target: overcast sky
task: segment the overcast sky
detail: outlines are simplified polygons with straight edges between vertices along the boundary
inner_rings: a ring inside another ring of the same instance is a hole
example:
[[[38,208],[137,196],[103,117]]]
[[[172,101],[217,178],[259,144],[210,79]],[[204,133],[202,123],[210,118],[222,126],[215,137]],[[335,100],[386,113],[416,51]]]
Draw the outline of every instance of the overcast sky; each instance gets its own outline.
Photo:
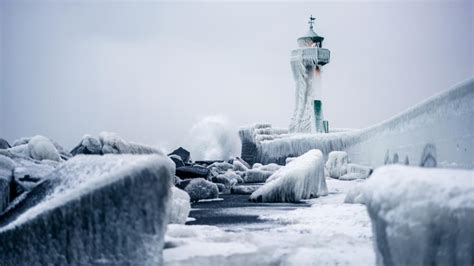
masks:
[[[325,37],[324,46],[331,50],[331,62],[323,68],[323,109],[331,127],[362,128],[384,120],[474,74],[474,1],[429,2],[425,1],[274,3],[171,3],[112,1],[95,2],[91,1],[31,1],[27,2],[3,1],[0,7],[1,80],[0,87],[0,136],[10,141],[20,137],[41,134],[52,138],[70,148],[86,133],[96,135],[103,130],[115,132],[127,139],[167,148],[184,143],[193,124],[201,118],[217,114],[225,115],[235,127],[261,121],[281,127],[287,127],[294,107],[294,83],[289,62],[290,51],[296,47],[296,39],[306,33],[308,15],[316,16],[316,32]]]

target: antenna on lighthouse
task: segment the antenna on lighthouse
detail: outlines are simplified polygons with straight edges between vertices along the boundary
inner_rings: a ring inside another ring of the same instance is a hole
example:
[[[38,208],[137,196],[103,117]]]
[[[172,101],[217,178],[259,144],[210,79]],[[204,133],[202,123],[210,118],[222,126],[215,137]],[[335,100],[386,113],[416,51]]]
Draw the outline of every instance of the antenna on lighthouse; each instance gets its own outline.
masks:
[[[313,29],[313,24],[316,22],[314,22],[316,18],[315,18],[311,15],[309,19],[311,20],[307,23],[310,24],[310,29]]]

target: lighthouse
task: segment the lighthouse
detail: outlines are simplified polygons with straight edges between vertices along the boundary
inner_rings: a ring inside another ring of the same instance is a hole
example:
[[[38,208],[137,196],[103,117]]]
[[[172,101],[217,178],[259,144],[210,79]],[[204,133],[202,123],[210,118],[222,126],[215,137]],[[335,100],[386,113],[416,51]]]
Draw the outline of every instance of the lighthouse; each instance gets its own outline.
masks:
[[[310,16],[309,21],[309,29],[306,35],[297,39],[298,48],[291,52],[291,66],[296,85],[295,98],[295,106],[289,127],[289,131],[293,133],[326,133],[330,130],[328,122],[324,120],[323,113],[322,91],[321,84],[321,71],[323,66],[329,62],[330,56],[330,51],[322,47],[323,43],[324,37],[318,35],[314,30],[315,17]]]

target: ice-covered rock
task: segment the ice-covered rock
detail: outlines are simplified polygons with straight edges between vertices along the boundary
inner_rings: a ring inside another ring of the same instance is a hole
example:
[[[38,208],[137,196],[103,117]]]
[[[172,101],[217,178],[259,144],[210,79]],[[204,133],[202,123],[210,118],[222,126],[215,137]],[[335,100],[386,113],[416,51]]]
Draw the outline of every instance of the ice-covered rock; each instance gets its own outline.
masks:
[[[474,229],[472,225],[474,220],[474,171],[469,170],[429,169],[396,165],[391,165],[376,169],[363,188],[364,198],[367,209],[372,221],[377,258],[377,264],[382,265],[474,265]]]
[[[7,149],[12,155],[25,158],[30,158],[28,144],[23,144],[19,145],[13,146],[11,148]]]
[[[203,178],[207,178],[210,174],[210,170],[208,168],[196,165],[192,166],[184,166],[176,168],[176,175],[181,178],[183,179],[194,178],[199,178],[199,177]]]
[[[212,177],[212,182],[222,184],[228,189],[235,184],[237,182],[230,179],[226,177],[228,176],[223,175],[219,175],[215,177]]]
[[[252,167],[252,169],[256,169],[261,167],[262,166],[264,165],[260,163],[254,163]]]
[[[266,181],[274,172],[270,171],[261,170],[258,168],[256,169],[252,169],[245,172],[244,178],[243,178],[245,183],[262,183]]]
[[[346,152],[344,151],[333,151],[329,153],[327,162],[326,163],[326,168],[328,171],[330,177],[334,178],[338,178],[342,176],[347,173],[348,156]]]
[[[102,154],[163,154],[160,150],[149,146],[137,143],[131,142],[126,141],[115,133],[105,132],[101,132],[99,135],[99,140],[101,144],[102,148]]]
[[[10,144],[5,139],[1,138],[0,139],[0,149],[6,149],[11,148]]]
[[[58,151],[54,145],[48,138],[38,135],[33,137],[32,137],[28,143],[28,148],[29,156],[33,159],[41,161],[42,160],[46,160],[59,161],[61,160],[60,155]]]
[[[249,195],[253,193],[255,191],[263,185],[244,184],[246,185],[237,185],[232,187],[231,190],[231,194],[240,194]]]
[[[338,178],[341,180],[350,180],[361,179],[365,179],[369,177],[373,170],[372,168],[367,166],[352,163],[348,163],[350,164],[347,164],[347,173]]]
[[[219,194],[219,191],[217,185],[202,178],[195,178],[197,179],[192,179],[189,183],[185,188],[185,191],[189,194],[191,202],[196,202],[203,199],[210,199],[217,198]]]
[[[241,161],[236,159],[234,159],[233,164],[233,170],[236,171],[245,171],[249,169],[249,167],[245,166]]]
[[[15,162],[9,158],[5,156],[0,155],[0,214],[5,210],[8,205],[10,201],[10,185],[12,180],[13,174],[13,170],[15,167]]]
[[[249,196],[252,201],[265,202],[298,202],[303,199],[308,199],[313,197],[324,196],[328,193],[324,176],[324,158],[322,152],[319,150],[310,150],[287,165],[281,168],[270,177],[263,186]]]
[[[219,174],[221,174],[233,169],[233,164],[231,164],[227,162],[216,162],[208,166],[209,169],[213,169]]]
[[[160,265],[162,261],[163,236],[168,219],[167,214],[171,181],[174,175],[174,165],[167,157],[158,155],[142,156],[121,155],[89,156],[80,155],[73,158],[59,167],[42,182],[32,190],[13,208],[9,208],[0,218],[0,261],[5,265],[93,265],[106,263],[112,265],[122,264],[129,265]]]
[[[100,141],[96,138],[89,135],[84,135],[81,141],[70,153],[74,156],[80,154],[101,154],[102,152],[102,145]]]
[[[214,183],[217,185],[219,193],[223,193],[223,192],[227,191],[227,189],[225,185],[221,183]]]
[[[171,202],[169,205],[170,210],[169,211],[169,224],[184,224],[189,214],[191,208],[190,203],[190,196],[184,191],[180,189],[173,186],[171,189]]]

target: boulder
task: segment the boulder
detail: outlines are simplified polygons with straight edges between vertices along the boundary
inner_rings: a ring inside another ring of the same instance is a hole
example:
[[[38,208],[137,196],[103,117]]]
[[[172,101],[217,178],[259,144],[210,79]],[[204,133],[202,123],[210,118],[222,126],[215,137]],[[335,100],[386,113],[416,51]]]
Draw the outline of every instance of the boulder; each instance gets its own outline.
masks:
[[[31,138],[27,145],[28,145],[28,150],[30,158],[41,161],[42,160],[62,161],[58,151],[54,145],[48,138],[39,135]]]
[[[192,179],[189,184],[185,187],[185,191],[189,194],[191,202],[196,202],[203,199],[213,199],[218,197],[219,193],[218,187],[217,185],[202,178],[195,178],[197,179]]]
[[[249,167],[245,166],[241,161],[236,159],[234,159],[233,164],[233,170],[236,171],[245,171],[249,170]]]
[[[206,178],[210,175],[210,170],[208,168],[200,166],[195,165],[193,166],[187,166],[177,167],[176,170],[176,175],[181,178],[183,179],[198,178]]]
[[[267,165],[263,165],[258,168],[259,170],[266,171],[274,172],[280,169],[283,166],[273,163],[271,163]]]
[[[193,179],[183,179],[185,180],[180,180],[179,183],[176,183],[175,186],[180,189],[184,190],[186,187],[192,180]]]
[[[246,161],[239,157],[237,157],[233,160],[235,161],[236,160],[238,161],[245,166],[246,169],[251,169],[251,167]]]
[[[274,172],[268,171],[266,171],[258,169],[252,169],[245,172],[244,181],[246,183],[264,183],[273,173]]]
[[[330,177],[334,178],[338,178],[342,176],[347,173],[348,156],[346,152],[344,151],[333,151],[329,153],[327,162],[326,163],[326,168]]]
[[[298,202],[304,199],[308,199],[321,196],[325,196],[328,193],[324,175],[324,159],[322,151],[313,149],[298,157],[293,161],[276,172],[269,178],[264,185],[251,194],[250,200],[257,202]]]
[[[84,135],[80,143],[70,152],[74,156],[80,154],[95,154],[97,155],[102,154],[102,147],[101,142],[97,139],[89,135]]]
[[[0,149],[6,149],[11,148],[10,144],[4,139],[2,138],[0,138]]]
[[[190,152],[185,149],[181,147],[179,147],[179,148],[175,150],[169,154],[167,155],[179,155],[177,156],[181,157],[182,161],[186,163],[190,162],[191,158],[190,156]]]
[[[54,171],[12,208],[8,209],[0,218],[0,260],[4,266],[17,265],[93,265],[106,263],[112,265],[161,265],[165,230],[168,219],[167,210],[170,199],[170,184],[174,174],[174,164],[165,156],[154,155],[148,156],[115,155],[95,156],[78,155],[69,160]]]
[[[186,221],[190,212],[191,207],[190,204],[190,198],[188,194],[184,191],[180,189],[173,186],[169,189],[171,189],[171,204],[169,204],[169,224],[184,224]]]

